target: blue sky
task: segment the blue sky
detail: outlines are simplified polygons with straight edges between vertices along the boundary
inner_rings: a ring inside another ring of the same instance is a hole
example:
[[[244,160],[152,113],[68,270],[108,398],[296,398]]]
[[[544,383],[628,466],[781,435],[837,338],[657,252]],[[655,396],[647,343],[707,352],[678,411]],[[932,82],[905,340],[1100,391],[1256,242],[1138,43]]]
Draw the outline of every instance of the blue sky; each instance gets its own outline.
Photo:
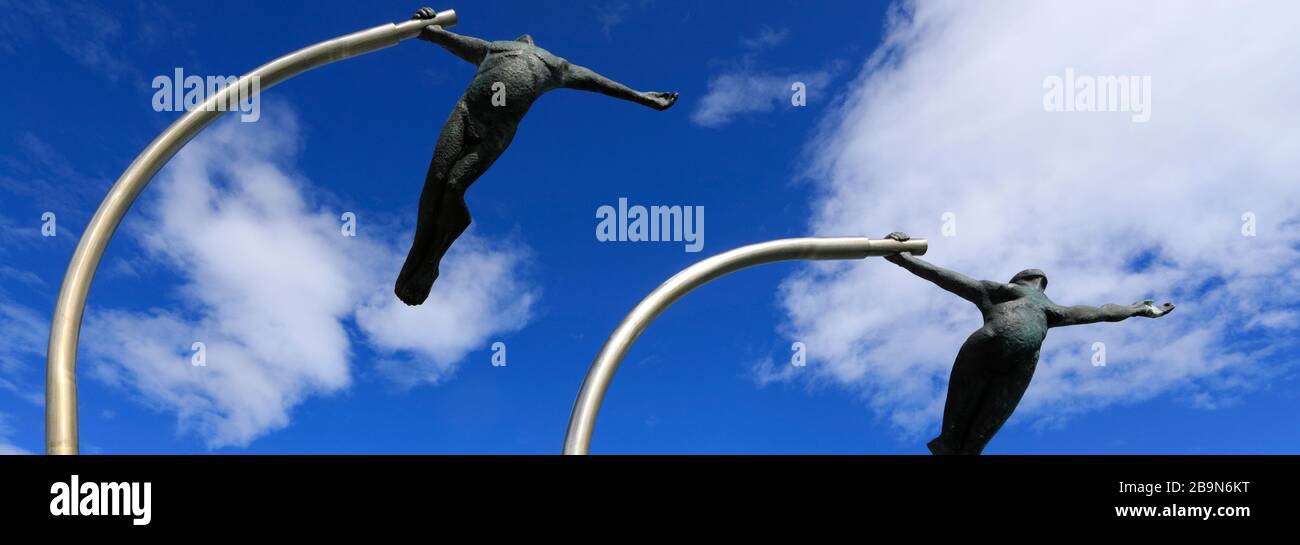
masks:
[[[788,236],[867,234],[903,229],[931,239],[933,262],[998,280],[1031,265],[1049,271],[1054,299],[1071,304],[1173,299],[1181,308],[1168,318],[1053,331],[1025,405],[986,450],[990,453],[1294,453],[1300,445],[1290,414],[1296,409],[1296,240],[1295,117],[1285,106],[1298,85],[1283,3],[1262,3],[1224,16],[1254,30],[1253,41],[1233,42],[1232,31],[1189,48],[1183,31],[1192,15],[1153,3],[1133,21],[1052,11],[1066,7],[848,2],[655,2],[475,2],[457,6],[460,32],[493,40],[532,34],[538,45],[637,89],[681,92],[679,104],[663,113],[589,93],[557,90],[535,104],[508,151],[468,193],[475,226],[449,257],[432,299],[416,314],[394,305],[391,288],[413,227],[415,206],[437,133],[474,68],[432,44],[415,41],[306,73],[265,93],[257,123],[228,118],[191,144],[145,191],[109,247],[90,297],[79,370],[82,450],[91,453],[557,453],[574,397],[595,352],[625,313],[662,280],[699,259],[744,244]],[[774,264],[725,278],[687,297],[659,319],[628,355],[609,392],[593,441],[594,453],[921,453],[937,429],[947,369],[979,313],[879,259],[847,265]],[[179,114],[152,109],[154,75],[235,75],[303,45],[408,16],[418,6],[394,2],[232,2],[222,6],[120,2],[86,6],[0,1],[0,71],[11,84],[0,91],[0,325],[0,444],[19,452],[43,449],[44,336],[65,265],[93,208],[132,158]],[[635,204],[704,206],[706,219],[704,251],[688,254],[681,243],[597,242],[595,210],[622,197]],[[1042,81],[1069,67],[1085,74],[1151,75],[1151,121],[1134,124],[1124,112],[1044,112]],[[357,214],[358,238],[339,237],[338,216]],[[190,343],[207,340],[207,367],[190,365]],[[794,340],[809,346],[808,367],[788,365]],[[58,237],[39,236],[45,211],[57,214]],[[791,107],[789,87],[807,83],[807,107]],[[1095,368],[1089,359],[1095,342],[1105,342],[1109,364]],[[490,345],[506,344],[507,366],[492,367]],[[1242,237],[1240,217],[1258,217],[1258,236]],[[956,217],[956,236],[941,237],[944,213]]]

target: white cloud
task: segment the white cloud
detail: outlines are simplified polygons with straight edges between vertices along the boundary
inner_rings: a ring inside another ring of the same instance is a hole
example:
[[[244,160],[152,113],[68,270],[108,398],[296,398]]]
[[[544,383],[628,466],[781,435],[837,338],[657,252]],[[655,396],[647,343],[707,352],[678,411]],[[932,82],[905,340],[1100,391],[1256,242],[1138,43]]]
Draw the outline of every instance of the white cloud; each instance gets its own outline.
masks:
[[[1300,127],[1293,112],[1300,89],[1300,36],[1293,28],[1300,6],[1292,3],[1101,2],[1078,5],[1025,1],[1000,2],[918,2],[892,23],[884,45],[869,62],[809,149],[818,196],[811,227],[819,235],[867,234],[877,238],[897,228],[931,240],[930,261],[977,277],[1004,281],[1021,268],[1041,267],[1052,279],[1048,295],[1062,304],[1128,303],[1148,297],[1180,304],[1168,318],[1055,329],[1049,335],[1036,376],[1016,416],[1057,425],[1073,414],[1173,393],[1194,407],[1223,406],[1286,366],[1297,326],[1292,310],[1300,301],[1300,183]],[[782,285],[789,335],[807,344],[817,378],[861,391],[872,407],[908,436],[937,433],[949,369],[960,344],[981,323],[977,309],[881,259],[857,263],[812,265]],[[1128,113],[1044,112],[1042,81],[1071,67],[1080,74],[1152,76],[1152,120],[1133,124]],[[941,216],[949,211],[956,216],[957,237],[940,237]],[[1106,342],[1108,366],[1091,366],[1091,345]],[[1241,215],[1255,213],[1259,236],[1242,237]]]
[[[739,42],[746,51],[733,61],[718,63],[723,67],[709,78],[706,93],[696,105],[690,116],[692,123],[703,127],[716,128],[726,125],[741,115],[774,111],[780,107],[794,109],[795,83],[802,83],[803,106],[818,99],[829,83],[843,69],[840,61],[828,63],[824,68],[813,70],[786,70],[757,67],[766,65],[758,59],[763,51],[785,44],[791,33],[788,29],[763,26],[755,35],[739,37]]]
[[[471,236],[458,242],[444,262],[444,273],[425,306],[415,311],[397,310],[391,288],[404,251],[400,232],[362,224],[355,239],[340,236],[340,211],[323,209],[306,196],[316,188],[290,165],[300,145],[296,121],[278,110],[252,125],[228,121],[211,129],[175,157],[149,190],[154,197],[128,223],[156,264],[167,264],[181,280],[175,304],[147,311],[91,309],[84,334],[97,377],[139,393],[148,404],[177,413],[182,429],[198,433],[212,447],[246,445],[260,435],[289,425],[292,408],[309,397],[342,391],[352,383],[352,349],[345,323],[355,318],[365,338],[378,350],[408,349],[417,361],[406,361],[428,382],[449,373],[460,358],[492,336],[520,328],[526,320],[534,295],[516,275],[523,253],[516,247],[497,249]],[[205,343],[206,366],[190,365],[193,342]]]
[[[467,353],[483,348],[484,341],[496,334],[518,330],[528,321],[537,294],[521,282],[517,275],[528,253],[517,245],[508,245],[492,251],[484,239],[471,237],[457,242],[437,282],[437,287],[423,305],[416,307],[405,306],[388,291],[371,295],[357,311],[357,322],[375,346],[387,352],[419,354],[419,364],[382,362],[381,370],[402,384],[436,383],[448,376]],[[385,270],[400,270],[402,256],[393,253]]]
[[[808,100],[814,100],[816,95],[824,90],[832,77],[832,69],[804,72],[775,72],[758,70],[747,67],[740,67],[726,70],[711,77],[708,83],[708,91],[691,114],[691,122],[701,126],[714,128],[729,124],[735,117],[745,114],[774,111],[781,104],[789,108],[795,82],[803,83]]]

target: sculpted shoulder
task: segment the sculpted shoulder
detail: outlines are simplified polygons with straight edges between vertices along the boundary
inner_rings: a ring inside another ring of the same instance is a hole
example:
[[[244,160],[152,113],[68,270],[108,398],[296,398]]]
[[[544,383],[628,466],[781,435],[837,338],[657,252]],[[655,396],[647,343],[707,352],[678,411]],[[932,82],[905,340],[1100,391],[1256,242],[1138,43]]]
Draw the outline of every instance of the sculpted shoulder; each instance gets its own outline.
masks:
[[[1023,287],[1016,284],[991,281],[984,280],[980,283],[985,289],[991,302],[998,303],[1025,297],[1027,294]]]
[[[515,40],[498,41],[490,42],[488,56],[486,60],[488,64],[499,64],[499,62],[505,62],[507,57],[526,59],[528,63],[535,66],[538,61],[557,76],[564,74],[569,66],[569,62],[564,58],[554,54],[549,51],[534,44],[529,36],[525,35]],[[493,62],[495,57],[498,62]]]
[[[489,52],[494,53],[514,51],[522,51],[522,50],[534,47],[533,45],[513,40],[500,40],[489,42]]]

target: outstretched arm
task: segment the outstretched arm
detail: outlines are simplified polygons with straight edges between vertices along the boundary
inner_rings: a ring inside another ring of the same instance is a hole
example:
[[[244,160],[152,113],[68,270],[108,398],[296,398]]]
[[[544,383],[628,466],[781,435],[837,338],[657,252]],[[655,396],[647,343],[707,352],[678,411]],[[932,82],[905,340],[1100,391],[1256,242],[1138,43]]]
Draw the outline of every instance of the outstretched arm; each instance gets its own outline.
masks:
[[[943,289],[977,305],[982,304],[986,298],[987,289],[985,283],[957,272],[939,267],[913,256],[908,251],[884,257],[890,262],[900,266],[916,275],[937,285]],[[901,232],[889,233],[886,238],[901,241],[910,240],[909,236]]]
[[[562,87],[573,89],[596,92],[619,99],[626,100],[661,111],[670,108],[676,101],[679,94],[664,92],[639,92],[607,78],[585,67],[568,63]]]
[[[1049,326],[1056,327],[1087,324],[1101,322],[1117,322],[1133,317],[1141,317],[1156,318],[1166,315],[1175,308],[1173,304],[1166,303],[1157,307],[1152,300],[1142,300],[1131,305],[1107,304],[1097,307],[1084,305],[1064,307],[1059,306],[1049,309]]]
[[[431,42],[440,45],[459,57],[473,64],[479,64],[486,56],[488,49],[488,42],[481,39],[457,34],[447,31],[436,25],[429,25],[423,29],[419,35],[419,39]],[[420,9],[413,15],[411,19],[431,19],[436,16],[436,12],[431,8],[426,7]]]

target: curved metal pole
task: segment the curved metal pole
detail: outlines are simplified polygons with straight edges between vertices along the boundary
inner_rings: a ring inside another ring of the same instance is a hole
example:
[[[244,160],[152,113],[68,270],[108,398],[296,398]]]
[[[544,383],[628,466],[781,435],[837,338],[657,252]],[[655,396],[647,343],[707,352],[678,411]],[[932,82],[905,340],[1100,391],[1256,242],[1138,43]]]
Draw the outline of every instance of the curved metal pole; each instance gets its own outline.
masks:
[[[574,405],[564,441],[564,455],[588,455],[595,421],[606,391],[620,363],[640,334],[666,309],[695,288],[734,271],[766,263],[791,260],[832,260],[855,259],[906,252],[921,256],[929,249],[927,240],[911,240],[904,242],[892,240],[874,240],[863,237],[838,237],[834,238],[802,238],[782,239],[743,246],[703,260],[676,274],[653,291],[634,308],[617,327],[600,350],[585,379]]]
[[[184,114],[151,142],[134,160],[115,183],[86,227],[68,266],[55,308],[48,347],[46,387],[46,454],[77,454],[78,446],[76,377],[75,372],[79,332],[89,288],[108,243],[132,203],[157,172],[190,140],[222,114],[232,94],[242,92],[247,96],[256,89],[245,82],[258,77],[260,90],[265,90],[295,75],[326,64],[386,48],[417,35],[428,25],[453,26],[458,21],[454,9],[436,13],[435,18],[391,23],[328,40],[295,51],[263,65],[240,78],[241,85],[231,85],[210,97],[200,106]]]

